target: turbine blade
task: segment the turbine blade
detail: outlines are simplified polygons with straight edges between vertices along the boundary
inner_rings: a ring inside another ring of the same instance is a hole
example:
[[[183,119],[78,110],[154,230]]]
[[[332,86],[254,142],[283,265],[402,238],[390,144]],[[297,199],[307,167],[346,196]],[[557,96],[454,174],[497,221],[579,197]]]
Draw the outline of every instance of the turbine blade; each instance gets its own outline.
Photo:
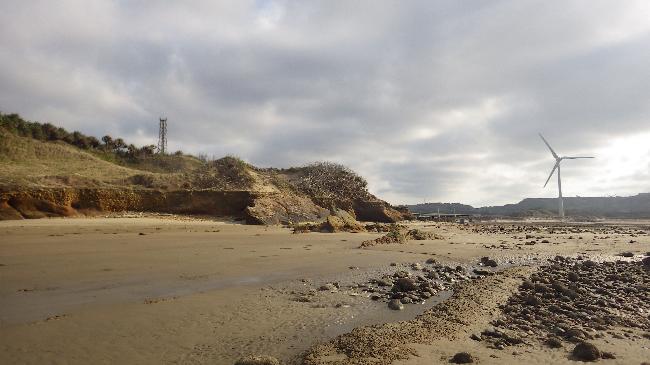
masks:
[[[540,132],[539,135],[543,141],[549,149],[552,154],[554,158],[558,159],[559,158],[558,156],[547,141],[546,140]]]
[[[560,162],[556,162],[556,163],[553,168],[549,176],[544,185],[545,188],[546,186],[550,180],[558,166],[559,166]]]
[[[575,157],[562,157],[562,159],[592,159],[596,157],[579,156]]]

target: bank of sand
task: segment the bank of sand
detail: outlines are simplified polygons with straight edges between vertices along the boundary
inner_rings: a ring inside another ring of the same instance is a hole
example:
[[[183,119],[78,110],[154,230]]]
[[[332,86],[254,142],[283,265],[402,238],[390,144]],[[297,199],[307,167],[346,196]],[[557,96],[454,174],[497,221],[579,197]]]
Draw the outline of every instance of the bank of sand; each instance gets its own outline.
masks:
[[[0,222],[0,363],[193,363],[232,364],[237,358],[250,354],[271,354],[290,364],[302,362],[302,353],[356,327],[411,319],[432,305],[407,305],[403,312],[389,311],[384,303],[373,302],[357,290],[344,289],[394,269],[388,264],[422,262],[432,257],[442,263],[469,265],[486,255],[497,259],[504,266],[510,260],[534,263],[557,254],[608,257],[627,250],[639,255],[650,250],[647,227],[599,230],[585,229],[546,235],[535,243],[520,232],[495,226],[460,226],[452,224],[415,224],[418,228],[436,231],[443,239],[358,249],[360,242],[380,236],[372,233],[294,234],[287,228],[242,225],[222,222],[164,218],[98,218],[94,219],[59,219]],[[412,346],[417,352],[403,363],[443,363],[458,350],[467,349],[479,356],[481,363],[522,362],[522,357],[491,349],[464,336],[499,315],[496,305],[508,297],[532,268],[515,268],[470,285],[480,298],[494,298],[472,309],[463,297],[455,310],[468,318],[467,322],[438,337]],[[648,355],[649,342],[603,339],[620,348],[616,362],[637,361]],[[526,354],[526,362],[568,361],[564,352],[532,346],[515,351]],[[296,300],[302,294],[329,282],[338,282],[342,289],[335,293],[316,291],[309,303]],[[339,355],[326,355],[313,361],[327,362],[342,360]],[[635,228],[647,230],[642,235]]]

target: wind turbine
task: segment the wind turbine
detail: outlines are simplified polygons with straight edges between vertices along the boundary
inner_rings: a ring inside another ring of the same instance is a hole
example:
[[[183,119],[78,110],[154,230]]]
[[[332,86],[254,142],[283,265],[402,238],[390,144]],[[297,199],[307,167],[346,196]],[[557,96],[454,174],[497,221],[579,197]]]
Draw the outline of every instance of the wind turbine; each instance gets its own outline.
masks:
[[[550,145],[546,140],[540,132],[539,134],[541,138],[548,148],[553,156],[555,158],[556,162],[549,176],[544,185],[545,188],[557,168],[558,185],[559,195],[558,199],[559,209],[559,214],[560,218],[564,218],[564,208],[562,192],[561,181],[560,165],[562,160],[575,159],[590,159],[595,157],[577,156],[563,156],[561,157],[557,155]]]

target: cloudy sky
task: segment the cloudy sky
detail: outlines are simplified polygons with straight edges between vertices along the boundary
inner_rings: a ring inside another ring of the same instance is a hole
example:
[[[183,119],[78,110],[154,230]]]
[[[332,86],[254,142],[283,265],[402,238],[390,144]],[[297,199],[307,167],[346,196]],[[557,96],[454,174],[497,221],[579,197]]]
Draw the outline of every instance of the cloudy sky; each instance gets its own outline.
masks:
[[[50,122],[88,134],[120,136],[139,145],[156,143],[158,115],[169,117],[169,149],[219,156],[233,153],[256,165],[286,167],[323,159],[344,163],[367,177],[372,192],[393,203],[444,201],[486,205],[515,202],[525,197],[549,197],[557,195],[555,180],[545,189],[541,188],[554,162],[536,133],[542,132],[560,154],[591,154],[597,159],[563,162],[563,187],[566,196],[625,195],[650,191],[650,3],[646,1],[498,1],[281,1],[5,0],[0,5],[0,111],[18,113],[31,120]]]

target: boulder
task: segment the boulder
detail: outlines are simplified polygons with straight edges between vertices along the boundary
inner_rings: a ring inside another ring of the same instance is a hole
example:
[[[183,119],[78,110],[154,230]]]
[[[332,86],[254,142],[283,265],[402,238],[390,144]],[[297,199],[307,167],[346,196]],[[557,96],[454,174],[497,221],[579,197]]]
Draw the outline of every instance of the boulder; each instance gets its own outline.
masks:
[[[581,342],[576,345],[571,354],[578,360],[585,361],[596,361],[601,357],[601,353],[596,346],[590,343],[586,342]]]
[[[450,362],[458,364],[464,364],[473,363],[474,361],[472,355],[466,352],[459,352],[454,355],[450,361]]]

